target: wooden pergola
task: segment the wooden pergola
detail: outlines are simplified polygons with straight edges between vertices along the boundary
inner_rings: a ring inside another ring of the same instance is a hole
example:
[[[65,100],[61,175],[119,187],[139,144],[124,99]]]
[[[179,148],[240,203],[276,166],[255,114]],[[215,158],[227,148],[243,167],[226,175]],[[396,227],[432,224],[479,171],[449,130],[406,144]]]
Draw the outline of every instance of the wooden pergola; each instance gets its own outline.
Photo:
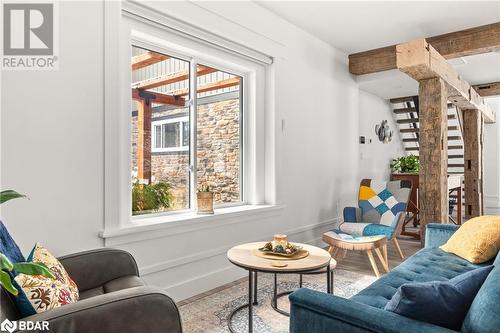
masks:
[[[421,240],[425,235],[425,225],[431,222],[447,223],[448,219],[448,192],[447,183],[448,151],[448,124],[447,103],[453,103],[463,114],[464,159],[465,163],[465,218],[483,215],[483,123],[495,123],[496,115],[484,102],[483,97],[500,95],[500,82],[487,83],[472,86],[460,76],[454,68],[446,61],[448,59],[500,50],[500,22],[492,24],[423,39],[349,55],[349,69],[352,74],[360,75],[395,69],[400,70],[419,82],[420,121],[419,136],[420,153],[419,198],[421,229]]]
[[[171,73],[142,81],[132,84],[132,99],[136,101],[138,105],[137,126],[138,133],[137,148],[137,177],[141,183],[151,183],[151,133],[152,111],[152,104],[160,104],[181,107],[186,107],[186,98],[189,94],[189,88],[174,91],[168,94],[156,92],[151,90],[152,89],[183,81],[189,79],[189,71],[184,70],[177,72]],[[132,57],[131,66],[133,71],[135,71],[168,59],[168,56],[151,51]],[[240,77],[233,77],[197,87],[197,93],[202,93],[240,85]],[[217,72],[218,70],[207,66],[197,65],[197,77]]]

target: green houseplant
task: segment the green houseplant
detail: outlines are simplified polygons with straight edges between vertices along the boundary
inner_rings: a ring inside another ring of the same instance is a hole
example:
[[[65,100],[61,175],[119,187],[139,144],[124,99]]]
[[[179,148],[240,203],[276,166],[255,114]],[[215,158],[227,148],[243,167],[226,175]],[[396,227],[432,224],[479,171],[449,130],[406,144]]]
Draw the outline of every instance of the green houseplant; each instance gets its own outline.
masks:
[[[157,210],[171,208],[173,200],[172,189],[171,183],[164,181],[160,181],[153,184],[141,184],[137,179],[132,185],[132,209],[133,213],[138,213],[144,211],[155,211]]]
[[[28,262],[12,263],[4,254],[0,252],[0,285],[13,295],[18,295],[18,290],[13,284],[11,279],[12,279],[10,272],[14,271],[28,275],[42,275],[49,278],[54,278],[54,277],[47,267],[43,264],[39,263]],[[13,199],[26,197],[12,190],[5,190],[0,192],[0,204],[2,204]]]
[[[390,165],[391,169],[393,173],[419,173],[419,166],[420,168],[419,160],[418,156],[416,156],[412,154],[409,155],[400,157],[396,159],[393,159],[392,163]]]

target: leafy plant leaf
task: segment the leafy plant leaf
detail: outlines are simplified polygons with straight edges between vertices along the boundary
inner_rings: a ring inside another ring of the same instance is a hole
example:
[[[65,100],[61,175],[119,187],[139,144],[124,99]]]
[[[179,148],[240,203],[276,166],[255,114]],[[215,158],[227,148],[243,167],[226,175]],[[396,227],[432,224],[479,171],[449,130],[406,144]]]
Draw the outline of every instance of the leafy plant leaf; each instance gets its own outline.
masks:
[[[7,257],[2,253],[0,253],[0,269],[3,270],[12,271],[13,267],[13,265]]]
[[[133,183],[132,190],[132,212],[164,209],[172,207],[173,196],[171,183],[164,181],[160,181],[153,184],[141,184],[137,181]]]
[[[0,204],[1,204],[12,199],[20,198],[22,197],[26,197],[26,196],[17,192],[13,190],[5,190],[0,192]]]
[[[18,290],[13,286],[10,275],[7,273],[3,271],[0,271],[0,283],[6,290],[12,294],[17,296],[18,292]]]
[[[394,172],[407,173],[419,173],[419,169],[420,165],[418,156],[416,156],[412,154],[411,154],[407,156],[403,156],[397,159],[394,159],[390,165],[391,169]]]
[[[45,277],[54,279],[54,277],[47,267],[38,263],[32,263],[25,262],[21,263],[14,263],[13,266],[14,270],[18,272],[18,273],[22,273],[28,275],[40,275],[45,276]]]

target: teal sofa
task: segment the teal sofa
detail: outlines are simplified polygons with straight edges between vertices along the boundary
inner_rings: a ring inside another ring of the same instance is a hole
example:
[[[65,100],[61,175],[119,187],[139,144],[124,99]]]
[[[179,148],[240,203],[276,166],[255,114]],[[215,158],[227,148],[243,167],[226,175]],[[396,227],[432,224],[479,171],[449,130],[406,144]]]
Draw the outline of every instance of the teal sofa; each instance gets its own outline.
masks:
[[[468,271],[494,262],[495,267],[490,273],[476,296],[462,325],[461,333],[487,333],[500,332],[500,255],[490,262],[479,265],[473,264],[455,255],[444,252],[438,247],[446,242],[459,227],[454,225],[429,224],[426,230],[426,246],[397,267],[351,298],[347,299],[308,289],[299,289],[289,296],[291,305],[290,328],[290,333],[330,333],[343,332],[356,333],[360,332],[409,333],[434,333],[457,332],[450,329],[419,321],[384,310],[385,305],[395,293],[398,287],[405,283],[441,280],[447,280]]]

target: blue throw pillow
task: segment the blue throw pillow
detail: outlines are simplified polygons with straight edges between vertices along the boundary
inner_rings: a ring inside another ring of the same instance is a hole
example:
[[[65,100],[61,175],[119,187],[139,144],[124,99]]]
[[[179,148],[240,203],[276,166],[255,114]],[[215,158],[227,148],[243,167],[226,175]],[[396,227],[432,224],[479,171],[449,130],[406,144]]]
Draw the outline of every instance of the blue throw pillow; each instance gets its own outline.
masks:
[[[19,248],[8,232],[2,221],[0,221],[0,252],[4,254],[12,263],[24,262],[25,260]]]
[[[417,283],[410,283],[401,285],[390,301],[386,305],[384,309],[407,317],[455,330],[460,330],[463,321],[476,295],[489,273],[494,267],[491,265],[467,272],[447,281],[436,281]]]

